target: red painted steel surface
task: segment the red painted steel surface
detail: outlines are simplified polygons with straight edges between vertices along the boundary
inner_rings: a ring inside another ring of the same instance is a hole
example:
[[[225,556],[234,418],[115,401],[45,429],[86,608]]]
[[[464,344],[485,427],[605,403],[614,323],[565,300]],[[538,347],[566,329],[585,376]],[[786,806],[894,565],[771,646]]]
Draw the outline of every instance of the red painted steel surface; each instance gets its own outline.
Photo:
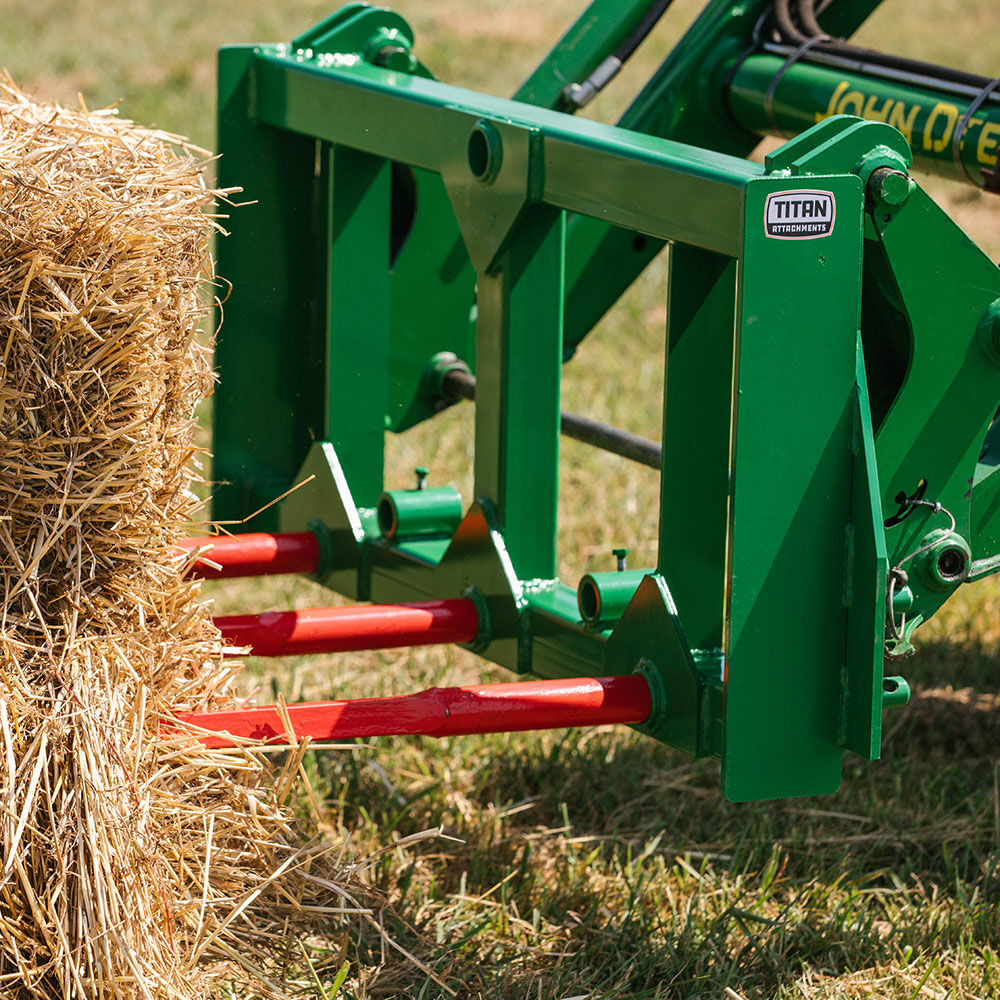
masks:
[[[179,547],[188,552],[210,546],[202,557],[219,565],[221,570],[200,561],[195,563],[187,573],[190,578],[216,579],[281,574],[308,574],[316,571],[320,561],[320,553],[316,536],[311,532],[279,534],[254,533],[232,536],[184,539]]]
[[[476,608],[471,600],[461,598],[409,604],[354,606],[219,617],[214,620],[229,646],[250,647],[250,656],[275,656],[390,648],[394,647],[471,642],[476,638],[479,626]]]
[[[431,737],[572,727],[614,723],[640,723],[649,717],[652,697],[647,682],[640,674],[615,677],[519,682],[451,688],[435,688],[406,696],[288,705],[286,710],[296,738],[326,741],[386,735],[426,735]],[[279,744],[289,742],[282,719],[274,706],[178,716],[177,723],[221,734],[196,736],[208,747],[234,746],[233,738]],[[165,723],[163,733],[169,736],[176,732],[175,723]]]

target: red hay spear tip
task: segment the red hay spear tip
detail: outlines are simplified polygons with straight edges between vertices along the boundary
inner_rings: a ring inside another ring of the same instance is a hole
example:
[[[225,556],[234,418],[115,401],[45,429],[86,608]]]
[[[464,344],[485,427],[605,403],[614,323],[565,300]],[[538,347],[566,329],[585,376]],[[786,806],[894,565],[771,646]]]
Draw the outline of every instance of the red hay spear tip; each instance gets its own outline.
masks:
[[[188,538],[177,544],[185,552],[200,550],[199,560],[195,561],[187,573],[188,578],[218,579],[280,574],[310,574],[316,572],[320,563],[320,548],[316,537],[312,532],[278,534],[254,533],[206,538]]]
[[[183,715],[163,725],[162,735],[173,736],[186,727],[211,731],[210,735],[195,734],[207,747],[227,747],[246,740],[283,745],[294,740],[335,741],[384,735],[422,735],[434,737],[561,728],[617,723],[642,723],[651,712],[651,695],[647,681],[638,674],[614,677],[518,682],[450,688],[434,688],[406,696],[296,704],[284,707],[294,733],[289,735],[276,705]]]

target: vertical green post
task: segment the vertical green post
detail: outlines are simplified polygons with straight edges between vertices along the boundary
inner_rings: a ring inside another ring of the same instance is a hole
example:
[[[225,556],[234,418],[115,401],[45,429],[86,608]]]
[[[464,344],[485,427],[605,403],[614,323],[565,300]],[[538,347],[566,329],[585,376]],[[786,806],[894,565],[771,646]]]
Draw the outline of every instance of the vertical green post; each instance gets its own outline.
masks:
[[[726,560],[732,389],[737,261],[687,245],[676,244],[671,247],[668,292],[668,356],[666,369],[658,568],[668,582],[689,642],[694,648],[717,649],[723,646],[723,594]]]
[[[475,488],[477,497],[487,497],[494,505],[516,571],[521,579],[554,578],[556,571],[556,539],[565,255],[565,213],[540,206],[529,211],[491,271],[479,275],[478,294]]]
[[[327,383],[325,417],[326,439],[333,443],[358,506],[374,507],[383,487],[385,421],[389,359],[390,166],[387,161],[340,145],[329,149],[329,269]]]
[[[231,290],[219,310],[224,318],[216,353],[216,367],[224,373],[214,398],[213,439],[215,490],[211,517],[225,521],[239,521],[282,494],[291,484],[312,442],[322,436],[326,331],[321,305],[325,297],[326,236],[323,203],[325,196],[315,177],[315,140],[262,125],[256,121],[255,49],[248,46],[223,48],[219,55],[219,149],[225,151],[219,162],[219,186],[244,190],[225,225],[230,232],[217,240],[218,272]],[[241,530],[265,531],[277,528],[277,511],[273,507],[252,520]]]
[[[846,539],[852,516],[851,478],[857,334],[860,318],[863,194],[860,179],[851,175],[801,178],[763,177],[747,185],[744,248],[740,278],[731,496],[730,573],[723,780],[726,797],[734,801],[829,793],[839,787],[841,771],[840,712],[845,662],[849,555]],[[787,223],[795,202],[825,220],[810,227]]]

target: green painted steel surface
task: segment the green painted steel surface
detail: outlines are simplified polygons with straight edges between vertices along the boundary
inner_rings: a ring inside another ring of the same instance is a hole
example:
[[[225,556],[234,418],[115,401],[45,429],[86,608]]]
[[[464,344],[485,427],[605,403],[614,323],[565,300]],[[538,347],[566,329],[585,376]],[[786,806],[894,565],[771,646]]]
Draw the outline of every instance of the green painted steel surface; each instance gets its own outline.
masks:
[[[651,574],[644,578],[616,628],[607,641],[606,662],[614,674],[638,670],[646,675],[654,695],[654,706],[644,731],[691,754],[702,756],[718,750],[705,742],[703,721],[706,710],[706,680],[699,670],[679,613],[663,575]]]
[[[213,429],[214,477],[218,485],[213,496],[213,518],[225,521],[240,520],[269,503],[290,486],[312,440],[323,439],[325,396],[324,378],[327,337],[317,289],[326,276],[326,192],[314,174],[315,144],[312,139],[261,127],[250,112],[254,49],[233,47],[220,52],[218,142],[225,155],[219,160],[219,184],[224,187],[243,187],[251,204],[239,208],[232,234],[218,243],[218,269],[235,291],[220,307],[226,326],[217,343],[216,365],[226,376],[216,390]],[[273,508],[254,520],[254,530],[271,530],[278,521]]]
[[[477,354],[480,364],[476,403],[475,494],[492,498],[513,561],[522,579],[550,579],[555,576],[564,256],[565,229],[563,213],[549,209],[532,209],[496,268],[479,276]]]
[[[759,136],[738,124],[725,106],[725,81],[733,61],[745,54],[770,0],[710,0],[618,122],[620,127],[742,157],[748,155],[759,142]],[[633,234],[592,218],[571,218],[568,232],[566,341],[571,347],[577,345],[663,246],[658,240],[635,241]],[[840,0],[822,14],[827,31],[839,37],[851,36],[882,0]]]
[[[742,799],[823,793],[837,787],[843,750],[877,757],[883,704],[899,703],[906,682],[883,676],[887,575],[909,568],[905,630],[931,614],[963,578],[1000,566],[1000,529],[993,519],[1000,445],[983,444],[1000,392],[1000,274],[909,178],[910,147],[888,124],[838,116],[822,121],[757,165],[740,159],[755,137],[718,113],[719,80],[766,5],[711,2],[626,117],[646,134],[446,86],[409,58],[412,35],[399,18],[356,4],[299,39],[300,45],[229,49],[220,56],[220,140],[225,184],[243,184],[256,204],[236,211],[219,253],[221,273],[233,283],[219,355],[222,378],[216,420],[217,517],[242,518],[301,478],[316,476],[267,516],[285,530],[313,529],[324,543],[323,583],[355,598],[388,601],[468,595],[481,611],[475,650],[512,670],[551,677],[639,671],[651,681],[655,711],[643,731],[692,753],[720,758],[726,795]],[[658,556],[655,572],[633,574],[612,620],[586,625],[571,587],[556,578],[560,381],[563,357],[665,241],[671,241]],[[475,499],[453,531],[453,499],[431,505],[430,532],[380,532],[375,506],[382,489],[383,434],[431,415],[440,406],[431,361],[449,350],[476,368]],[[521,93],[551,106],[560,72],[583,73],[620,36],[606,0],[597,0]],[[828,18],[853,31],[875,3],[836,4]],[[897,493],[914,499],[921,481],[928,502],[885,530]],[[694,148],[665,135],[710,142],[716,149]]]
[[[850,466],[853,395],[856,371],[856,336],[860,318],[863,188],[857,176],[821,176],[793,186],[811,192],[799,198],[804,207],[821,196],[831,200],[835,216],[831,233],[816,239],[766,238],[767,202],[789,188],[789,177],[762,178],[747,185],[746,217],[749,221],[739,283],[731,480],[730,574],[727,605],[726,682],[723,782],[727,798],[746,799],[833,791],[839,786],[841,754],[838,736],[841,672],[846,657],[843,601],[845,568],[844,532],[851,516]]]
[[[450,537],[461,521],[464,511],[460,494],[451,487],[421,487],[410,490],[392,490],[385,493],[379,498],[377,509],[378,523],[383,536],[402,539],[418,536],[438,535]]]
[[[325,414],[322,439],[333,443],[357,503],[372,508],[382,492],[384,428],[389,352],[388,275],[390,224],[390,163],[340,144],[321,151],[329,157],[327,294],[319,301],[324,304],[327,335]]]
[[[844,602],[847,614],[847,647],[842,681],[841,740],[845,747],[864,757],[875,759],[880,756],[882,708],[885,703],[883,687],[884,627],[886,612],[888,561],[885,539],[883,510],[879,489],[876,453],[862,343],[859,335],[856,351],[856,395],[853,401],[852,439],[851,520],[844,531],[847,556]]]
[[[738,260],[679,244],[672,247],[668,288],[668,333],[658,545],[658,568],[671,582],[673,597],[685,621],[686,632],[696,649],[722,649],[730,483],[733,366],[734,362]]]
[[[955,531],[972,549],[973,559],[981,560],[1000,552],[999,524],[988,518],[974,525],[970,516],[976,489],[971,489],[985,437],[1000,400],[1000,366],[982,349],[977,332],[981,316],[1000,295],[1000,274],[995,266],[921,189],[916,189],[905,204],[893,213],[873,215],[879,248],[887,261],[885,281],[892,283],[890,292],[909,338],[905,375],[875,435],[883,505],[887,515],[896,511],[896,494],[913,495],[921,481],[926,481],[925,499],[942,503],[942,513],[923,506],[885,533],[892,566],[904,565],[914,594],[911,616],[931,617],[956,586],[938,587],[921,577],[918,552],[934,529],[949,527],[949,515],[955,519]]]
[[[348,69],[268,51],[257,51],[251,66],[256,92],[255,113],[258,124],[349,146],[373,155],[438,172],[464,190],[475,190],[508,218],[511,194],[524,201],[528,196],[582,214],[598,214],[616,225],[689,242],[725,253],[738,252],[739,241],[726,226],[738,206],[744,181],[761,173],[759,165],[736,158],[506,100],[491,97],[415,77],[407,77],[361,63]],[[468,169],[468,143],[478,120],[486,119],[508,135],[536,128],[545,138],[533,146],[535,177],[526,179],[518,170],[504,170],[492,185],[479,184]],[[702,203],[700,212],[691,212],[692,198]],[[658,191],[652,178],[663,181]],[[664,168],[656,175],[648,167]],[[454,205],[455,188],[448,187]],[[335,89],[340,100],[329,99]]]
[[[607,628],[615,625],[632,599],[641,581],[651,571],[622,569],[616,572],[588,573],[581,580],[577,588],[577,605],[581,616],[591,628]]]

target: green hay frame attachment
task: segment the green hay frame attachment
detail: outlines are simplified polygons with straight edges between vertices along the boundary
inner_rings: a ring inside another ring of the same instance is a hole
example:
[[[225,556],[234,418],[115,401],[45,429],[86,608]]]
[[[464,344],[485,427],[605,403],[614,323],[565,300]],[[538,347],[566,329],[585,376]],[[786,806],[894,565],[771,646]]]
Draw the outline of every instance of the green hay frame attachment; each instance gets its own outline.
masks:
[[[470,596],[480,610],[476,652],[515,671],[545,678],[643,673],[654,695],[647,733],[673,746],[721,759],[724,793],[733,800],[825,793],[839,786],[843,750],[878,757],[883,706],[905,700],[905,682],[884,669],[884,655],[908,652],[913,631],[962,583],[1000,567],[998,445],[990,429],[1000,396],[1000,273],[909,176],[914,152],[934,168],[989,186],[1000,128],[995,91],[911,72],[903,83],[844,65],[851,53],[819,38],[798,44],[771,27],[769,2],[710,2],[616,128],[569,115],[566,82],[585,80],[639,23],[649,4],[596,0],[511,101],[440,84],[415,57],[411,28],[395,13],[354,3],[288,45],[229,47],[220,53],[220,184],[242,186],[254,204],[235,210],[218,269],[232,283],[218,355],[221,378],[215,418],[216,519],[241,519],[311,474],[317,478],[247,527],[316,532],[324,555],[318,578],[349,597],[384,602]],[[666,242],[670,247],[658,554],[655,569],[632,578],[625,598],[606,580],[612,617],[582,614],[576,589],[555,576],[561,368],[576,346]],[[475,502],[457,509],[453,490],[383,492],[384,433],[413,427],[455,400],[444,388],[453,373],[475,373]],[[850,35],[877,3],[839,0],[823,14],[826,32]],[[806,129],[759,164],[744,160],[764,131]]]

